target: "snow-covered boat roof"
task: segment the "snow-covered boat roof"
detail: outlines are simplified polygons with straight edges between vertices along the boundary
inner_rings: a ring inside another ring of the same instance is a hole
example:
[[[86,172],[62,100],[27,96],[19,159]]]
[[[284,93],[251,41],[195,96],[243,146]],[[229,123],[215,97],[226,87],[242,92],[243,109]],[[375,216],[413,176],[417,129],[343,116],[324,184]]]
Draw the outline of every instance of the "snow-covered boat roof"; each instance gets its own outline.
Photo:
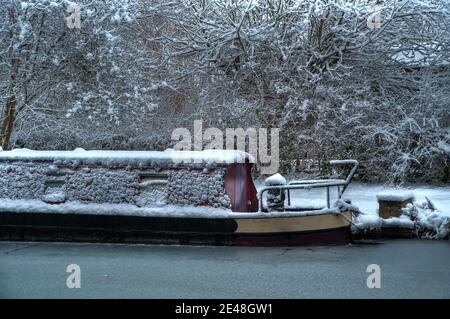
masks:
[[[72,151],[38,151],[26,149],[16,149],[11,151],[0,151],[0,161],[26,161],[31,162],[35,161],[44,162],[52,162],[57,165],[71,165],[75,164],[111,166],[119,166],[136,165],[140,167],[152,165],[164,165],[173,166],[191,164],[220,164],[243,163],[247,160],[252,163],[255,162],[254,158],[248,153],[237,150],[215,150],[193,151],[177,151],[170,149],[163,151],[113,151],[76,149]]]

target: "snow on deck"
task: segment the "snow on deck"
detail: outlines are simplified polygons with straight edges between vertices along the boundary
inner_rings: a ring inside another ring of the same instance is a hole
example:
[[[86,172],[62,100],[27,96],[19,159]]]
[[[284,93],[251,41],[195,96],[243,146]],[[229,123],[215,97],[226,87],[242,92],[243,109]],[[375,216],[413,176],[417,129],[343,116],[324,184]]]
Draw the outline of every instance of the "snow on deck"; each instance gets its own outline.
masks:
[[[128,216],[151,217],[193,218],[261,218],[288,217],[318,215],[330,213],[339,214],[339,210],[335,208],[301,212],[271,212],[267,213],[257,212],[233,212],[229,209],[209,207],[210,206],[197,206],[189,205],[183,206],[171,205],[167,205],[159,207],[140,207],[130,204],[92,204],[94,203],[86,204],[78,202],[70,202],[62,204],[48,204],[40,200],[22,200],[0,199],[0,213],[4,212],[13,213],[31,213],[54,214],[76,214],[99,215],[113,215]]]
[[[215,150],[193,151],[177,151],[170,149],[163,151],[115,151],[93,150],[88,151],[81,149],[76,149],[72,151],[38,151],[26,149],[17,149],[10,151],[0,151],[0,161],[47,161],[57,163],[70,163],[77,162],[81,164],[91,164],[107,166],[126,166],[132,164],[146,165],[152,163],[215,163],[220,164],[243,163],[247,159],[254,164],[255,160],[251,155],[245,152],[237,150]]]

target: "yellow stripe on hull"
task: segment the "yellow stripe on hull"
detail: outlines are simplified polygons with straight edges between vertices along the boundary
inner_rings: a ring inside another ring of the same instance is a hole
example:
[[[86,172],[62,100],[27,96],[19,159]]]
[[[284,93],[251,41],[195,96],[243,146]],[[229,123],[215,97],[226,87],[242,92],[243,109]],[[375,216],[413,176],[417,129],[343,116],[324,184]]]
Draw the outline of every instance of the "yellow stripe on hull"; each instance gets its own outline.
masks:
[[[315,215],[310,215],[294,217],[264,218],[250,218],[236,219],[238,227],[235,233],[273,233],[296,232],[320,230],[332,229],[350,226],[350,222],[352,217],[352,212],[348,211],[341,214],[332,214],[334,213]]]

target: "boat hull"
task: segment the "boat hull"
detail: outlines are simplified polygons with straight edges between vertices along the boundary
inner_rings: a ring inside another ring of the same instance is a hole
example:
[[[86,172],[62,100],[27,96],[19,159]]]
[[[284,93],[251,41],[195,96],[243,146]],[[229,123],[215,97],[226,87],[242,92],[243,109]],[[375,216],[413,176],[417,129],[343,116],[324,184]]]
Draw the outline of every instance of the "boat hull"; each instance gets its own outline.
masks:
[[[340,214],[329,213],[317,215],[253,218],[194,218],[172,217],[150,217],[107,215],[69,214],[16,213],[1,212],[0,217],[0,240],[45,241],[90,242],[173,244],[210,245],[261,246],[335,245],[349,243],[351,239],[350,225],[351,211]]]
[[[341,215],[332,213],[298,216],[267,218],[254,218],[236,219],[237,225],[238,226],[236,232],[237,236],[236,245],[281,245],[285,246],[296,245],[344,244],[351,241],[350,221],[352,217],[351,212],[346,212]]]

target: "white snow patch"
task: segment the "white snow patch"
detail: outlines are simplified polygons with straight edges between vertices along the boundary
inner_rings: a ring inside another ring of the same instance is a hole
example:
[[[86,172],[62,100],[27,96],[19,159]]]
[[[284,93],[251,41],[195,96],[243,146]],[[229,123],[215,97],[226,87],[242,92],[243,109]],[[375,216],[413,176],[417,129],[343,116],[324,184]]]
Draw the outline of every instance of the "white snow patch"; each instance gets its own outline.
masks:
[[[136,216],[147,217],[202,218],[260,218],[287,217],[328,214],[330,213],[339,214],[339,210],[335,209],[324,209],[315,211],[301,212],[288,212],[256,213],[233,212],[229,209],[204,206],[187,206],[167,205],[163,207],[140,207],[130,204],[100,204],[92,203],[86,204],[78,202],[71,202],[60,204],[48,204],[40,200],[22,200],[0,199],[0,212],[17,213],[67,214],[106,215]]]
[[[392,217],[385,219],[381,219],[382,221],[382,226],[384,227],[403,228],[413,229],[415,225],[415,224],[411,219],[404,215],[399,216],[401,217]]]
[[[286,185],[286,180],[281,174],[277,173],[265,179],[265,184],[269,186],[272,185]]]
[[[382,222],[381,218],[378,217],[380,216],[375,215],[359,214],[354,218],[352,228],[352,232],[357,232],[363,230],[378,230],[381,228]]]
[[[14,160],[35,161],[54,161],[69,162],[78,161],[84,164],[99,164],[108,166],[113,165],[127,165],[133,163],[142,164],[152,162],[193,163],[229,164],[234,163],[243,163],[247,160],[254,163],[255,159],[248,153],[236,150],[215,150],[193,151],[176,151],[172,150],[160,151],[112,151],[94,150],[86,151],[81,149],[77,149],[73,151],[37,151],[26,149],[16,149],[11,151],[2,151],[0,155],[0,161],[8,160],[10,161]]]
[[[445,152],[450,155],[450,145],[442,141],[441,140],[438,144],[438,147]]]
[[[43,195],[43,201],[50,204],[58,204],[64,202],[66,199],[66,195],[65,193],[61,191],[62,192],[50,193]]]
[[[388,191],[386,192],[382,192],[377,194],[376,196],[379,202],[380,201],[387,201],[391,202],[393,201],[398,202],[402,202],[407,200],[410,199],[414,200],[415,196],[413,192],[405,191]]]

